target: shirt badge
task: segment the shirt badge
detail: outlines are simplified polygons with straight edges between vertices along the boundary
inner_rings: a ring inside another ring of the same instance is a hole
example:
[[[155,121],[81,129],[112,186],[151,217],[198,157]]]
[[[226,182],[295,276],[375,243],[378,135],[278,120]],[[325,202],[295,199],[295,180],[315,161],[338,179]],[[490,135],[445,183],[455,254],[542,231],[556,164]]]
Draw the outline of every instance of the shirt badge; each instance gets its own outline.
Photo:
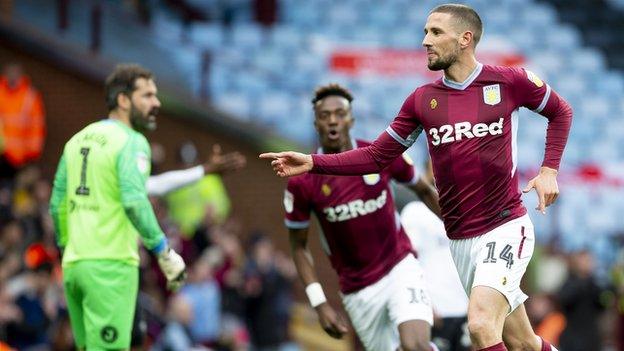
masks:
[[[483,98],[485,103],[489,105],[495,105],[501,102],[500,85],[498,84],[493,84],[495,85],[490,85],[483,87]]]
[[[527,78],[532,82],[539,88],[541,88],[544,84],[542,80],[535,74],[532,72],[528,70],[526,70]]]
[[[434,97],[430,102],[430,106],[432,110],[437,108],[438,104],[437,100]]]
[[[149,172],[149,167],[150,165],[148,157],[145,153],[141,152],[140,151],[137,155],[137,167],[140,172],[140,173],[145,174]]]
[[[331,189],[329,185],[327,184],[323,184],[321,188],[322,193],[326,196],[329,196],[331,193]]]
[[[380,180],[381,178],[379,174],[366,174],[368,175],[364,175],[363,178],[364,182],[368,185],[373,185],[377,184]]]

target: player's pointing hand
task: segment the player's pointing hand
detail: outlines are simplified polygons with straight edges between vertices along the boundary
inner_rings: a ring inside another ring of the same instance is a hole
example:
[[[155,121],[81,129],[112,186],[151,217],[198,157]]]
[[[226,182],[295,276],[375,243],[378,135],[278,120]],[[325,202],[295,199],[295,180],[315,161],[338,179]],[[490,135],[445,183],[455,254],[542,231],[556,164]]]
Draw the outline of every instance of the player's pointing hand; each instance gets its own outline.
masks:
[[[263,159],[270,159],[273,169],[279,177],[288,177],[302,174],[311,170],[313,166],[312,156],[301,153],[289,151],[284,152],[274,153],[264,153],[258,156]]]
[[[528,193],[531,189],[535,189],[538,196],[539,203],[536,209],[545,215],[545,208],[554,203],[559,194],[558,184],[556,178],[557,174],[557,170],[546,167],[541,167],[539,174],[528,182],[527,186],[523,190],[524,193]]]

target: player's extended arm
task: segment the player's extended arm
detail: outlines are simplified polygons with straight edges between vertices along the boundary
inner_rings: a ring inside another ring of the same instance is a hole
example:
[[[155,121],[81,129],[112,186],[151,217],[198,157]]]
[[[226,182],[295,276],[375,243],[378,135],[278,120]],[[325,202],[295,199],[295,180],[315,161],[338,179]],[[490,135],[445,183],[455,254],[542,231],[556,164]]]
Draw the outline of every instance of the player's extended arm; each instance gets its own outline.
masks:
[[[56,236],[56,241],[59,248],[63,250],[67,243],[67,221],[66,217],[67,211],[67,204],[66,200],[67,192],[67,171],[64,156],[61,156],[54,179],[52,192],[50,202],[50,214],[52,218]]]
[[[183,170],[178,170],[166,172],[158,175],[149,177],[146,185],[147,191],[150,196],[162,196],[172,191],[200,180],[205,174],[216,173],[221,174],[239,170],[245,166],[246,160],[244,156],[238,152],[233,152],[225,154],[221,154],[221,148],[218,144],[213,146],[213,150],[208,162],[201,165]]]
[[[386,167],[405,152],[407,148],[389,135],[387,131],[383,131],[371,145],[363,148],[359,148],[342,153],[336,154],[312,155],[313,163],[312,173],[325,174],[348,175],[361,175],[373,173],[378,173]]]
[[[317,312],[321,325],[327,334],[335,338],[340,338],[348,331],[346,322],[329,304],[326,300],[314,269],[312,256],[307,247],[308,228],[297,229],[289,228],[289,237],[292,256],[299,276],[306,289],[306,293],[312,305]]]
[[[140,235],[145,247],[151,251],[157,256],[159,265],[168,282],[168,287],[174,291],[182,285],[186,276],[184,262],[180,256],[170,248],[157,220],[148,198],[145,186],[145,181],[137,165],[137,153],[132,146],[130,140],[119,155],[117,169],[122,205],[127,216]]]
[[[558,197],[559,191],[556,178],[562,156],[570,131],[573,113],[569,104],[561,97],[556,92],[552,91],[545,106],[539,113],[548,119],[548,125],[546,135],[546,142],[544,159],[538,175],[529,181],[523,192],[528,192],[535,187],[538,197],[539,203],[536,209],[545,214],[545,208],[552,204]]]
[[[260,155],[260,158],[271,159],[273,168],[280,177],[288,177],[308,172],[320,174],[351,175],[362,175],[374,173],[378,173],[404,152],[407,148],[398,142],[385,131],[371,144],[366,147],[354,149],[349,151],[335,154],[322,154],[307,155],[295,152],[264,153]]]
[[[161,174],[149,177],[146,184],[147,193],[151,196],[162,196],[172,191],[200,180],[205,174],[203,165],[198,166],[183,170],[178,170],[166,172]]]
[[[440,218],[442,218],[441,214],[441,210],[439,204],[439,199],[438,194],[434,187],[427,181],[421,176],[415,184],[408,185],[408,188],[413,191],[428,208],[435,214]]]

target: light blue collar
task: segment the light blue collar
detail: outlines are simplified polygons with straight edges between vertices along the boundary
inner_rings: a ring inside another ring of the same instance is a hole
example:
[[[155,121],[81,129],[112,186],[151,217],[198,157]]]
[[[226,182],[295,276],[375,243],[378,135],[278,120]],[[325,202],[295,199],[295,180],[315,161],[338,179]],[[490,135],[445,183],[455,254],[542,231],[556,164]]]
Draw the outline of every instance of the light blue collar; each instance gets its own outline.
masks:
[[[462,83],[456,82],[445,77],[443,77],[443,84],[448,87],[451,88],[459,90],[465,90],[478,76],[481,72],[484,64],[478,63],[474,70],[471,73]]]

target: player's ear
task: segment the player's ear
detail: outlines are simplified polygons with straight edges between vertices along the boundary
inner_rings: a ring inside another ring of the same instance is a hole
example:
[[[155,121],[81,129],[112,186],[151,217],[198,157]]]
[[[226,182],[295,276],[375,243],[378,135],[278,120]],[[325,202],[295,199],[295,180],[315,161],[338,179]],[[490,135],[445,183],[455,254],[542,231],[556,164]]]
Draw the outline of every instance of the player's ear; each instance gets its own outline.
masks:
[[[122,92],[118,94],[117,95],[117,106],[121,108],[122,109],[126,110],[130,109],[131,103],[130,97],[124,93]]]
[[[460,47],[463,49],[473,45],[474,37],[472,32],[470,31],[465,31],[460,35],[459,40]]]

